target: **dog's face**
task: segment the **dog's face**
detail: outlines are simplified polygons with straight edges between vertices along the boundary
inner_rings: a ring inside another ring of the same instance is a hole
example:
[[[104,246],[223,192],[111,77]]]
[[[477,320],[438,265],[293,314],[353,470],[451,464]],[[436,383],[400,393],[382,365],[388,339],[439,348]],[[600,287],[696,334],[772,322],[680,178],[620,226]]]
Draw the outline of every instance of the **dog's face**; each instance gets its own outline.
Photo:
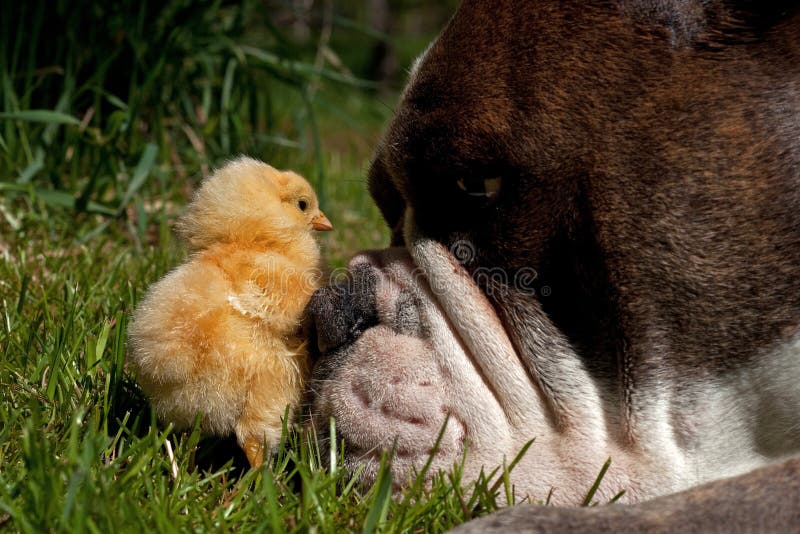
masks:
[[[468,447],[468,468],[496,465],[537,436],[537,463],[520,475],[534,491],[554,485],[564,488],[564,501],[583,491],[605,456],[619,458],[610,480],[628,485],[630,497],[679,488],[711,476],[689,465],[685,451],[705,449],[707,431],[729,439],[739,430],[719,431],[710,417],[717,404],[737,395],[718,380],[764,368],[763,354],[785,354],[800,326],[800,220],[795,209],[800,175],[798,72],[798,16],[786,4],[757,12],[736,9],[726,2],[482,2],[466,0],[442,34],[420,59],[370,170],[369,188],[392,230],[396,248],[355,257],[349,281],[323,289],[312,301],[320,358],[312,385],[318,427],[335,415],[353,461],[375,468],[375,451],[397,445],[397,474],[424,461],[445,419],[450,419],[439,448],[439,467],[447,467]],[[798,446],[798,432],[761,431],[774,454]],[[734,473],[753,463],[745,447],[728,454],[723,472]],[[776,355],[766,382],[794,375]],[[760,415],[791,421],[791,413],[772,406]],[[723,392],[710,400],[709,389]]]

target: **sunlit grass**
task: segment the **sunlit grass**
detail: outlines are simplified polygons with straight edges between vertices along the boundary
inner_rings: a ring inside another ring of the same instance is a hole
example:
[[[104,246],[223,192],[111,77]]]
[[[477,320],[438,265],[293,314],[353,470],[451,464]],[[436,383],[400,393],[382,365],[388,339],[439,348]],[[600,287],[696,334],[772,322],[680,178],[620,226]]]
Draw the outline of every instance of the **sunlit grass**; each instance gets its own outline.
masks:
[[[333,465],[342,465],[341,450],[289,431],[285,450],[261,470],[244,471],[238,449],[228,441],[201,441],[196,433],[175,435],[158,426],[124,364],[128,317],[147,287],[179,262],[185,253],[173,238],[172,225],[196,183],[223,160],[242,152],[305,174],[321,192],[322,207],[337,228],[323,239],[324,256],[330,267],[341,267],[356,249],[386,246],[388,234],[364,187],[366,167],[382,127],[391,114],[394,99],[364,91],[365,83],[342,68],[315,64],[316,42],[294,43],[257,2],[56,2],[1,3],[0,31],[0,386],[5,394],[0,407],[0,528],[29,532],[70,530],[76,532],[224,530],[308,531],[441,531],[496,508],[498,498],[514,494],[501,470],[470,484],[461,480],[460,469],[435,475],[432,485],[419,480],[393,500],[387,462],[373,487],[365,487]],[[349,21],[362,43],[367,33]]]

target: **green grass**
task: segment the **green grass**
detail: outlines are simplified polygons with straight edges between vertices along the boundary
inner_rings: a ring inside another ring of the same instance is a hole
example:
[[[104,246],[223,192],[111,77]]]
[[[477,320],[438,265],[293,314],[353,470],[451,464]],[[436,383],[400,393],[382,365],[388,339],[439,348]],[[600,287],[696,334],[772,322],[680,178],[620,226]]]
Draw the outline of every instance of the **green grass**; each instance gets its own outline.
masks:
[[[341,450],[288,431],[282,454],[260,470],[242,470],[241,455],[230,441],[200,440],[197,433],[173,435],[158,426],[125,366],[126,329],[130,314],[148,286],[184,258],[170,228],[194,186],[213,166],[235,154],[246,153],[307,175],[321,193],[323,207],[337,228],[322,243],[330,267],[340,267],[355,250],[386,245],[388,234],[363,185],[366,165],[394,103],[391,97],[378,98],[350,71],[316,61],[319,31],[304,43],[291,40],[259,2],[173,1],[168,3],[64,1],[42,2],[0,2],[0,243],[0,382],[5,398],[0,405],[0,528],[25,532],[57,531],[96,532],[125,531],[440,531],[496,508],[499,497],[513,500],[513,491],[503,470],[469,483],[460,479],[460,469],[435,475],[433,484],[422,484],[423,474],[393,500],[387,461],[376,483],[366,488],[341,470]],[[366,33],[355,18],[336,30],[336,43],[364,42]]]

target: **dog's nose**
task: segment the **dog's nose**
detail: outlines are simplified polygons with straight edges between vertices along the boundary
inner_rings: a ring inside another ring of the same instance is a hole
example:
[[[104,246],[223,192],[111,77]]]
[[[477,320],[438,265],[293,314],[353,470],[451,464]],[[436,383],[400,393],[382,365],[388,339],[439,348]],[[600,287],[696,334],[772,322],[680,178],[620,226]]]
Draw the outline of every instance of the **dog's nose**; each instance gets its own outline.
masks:
[[[336,351],[353,343],[367,329],[378,324],[379,320],[376,305],[376,291],[378,279],[374,267],[368,264],[361,264],[351,267],[347,277],[332,284],[319,289],[313,294],[307,309],[311,329],[309,335],[311,358],[317,358]]]

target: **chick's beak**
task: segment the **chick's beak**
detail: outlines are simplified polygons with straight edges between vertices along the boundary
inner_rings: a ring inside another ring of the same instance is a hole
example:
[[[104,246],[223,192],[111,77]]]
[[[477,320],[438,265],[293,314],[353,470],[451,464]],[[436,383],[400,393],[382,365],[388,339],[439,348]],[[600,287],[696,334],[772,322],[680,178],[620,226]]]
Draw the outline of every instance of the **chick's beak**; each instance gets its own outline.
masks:
[[[332,223],[328,219],[321,211],[312,219],[311,224],[313,229],[319,231],[329,231],[333,229]]]

